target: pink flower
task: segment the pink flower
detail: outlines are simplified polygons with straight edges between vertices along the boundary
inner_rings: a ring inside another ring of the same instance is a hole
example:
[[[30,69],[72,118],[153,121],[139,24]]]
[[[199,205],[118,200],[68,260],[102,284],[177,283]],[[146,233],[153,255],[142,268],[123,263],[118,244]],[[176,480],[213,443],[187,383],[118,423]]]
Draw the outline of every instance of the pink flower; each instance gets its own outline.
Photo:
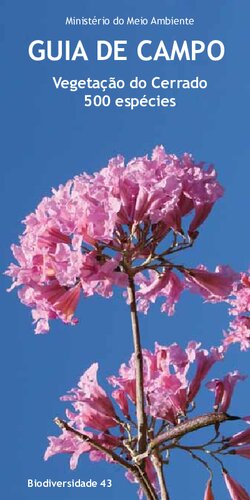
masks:
[[[210,478],[207,483],[204,495],[204,500],[214,500],[214,496],[212,490],[212,482],[211,478]]]
[[[226,413],[230,405],[232,396],[236,383],[240,380],[245,380],[246,376],[241,375],[238,371],[234,371],[225,376],[223,380],[214,379],[207,384],[208,389],[215,392],[215,404],[214,406],[215,410],[219,410],[221,412]]]
[[[99,444],[103,445],[106,449],[111,450],[116,450],[116,448],[121,448],[122,444],[120,439],[114,436],[110,435],[106,433],[101,433],[97,435],[97,440]],[[105,461],[110,463],[114,462],[114,460],[104,452],[98,450],[92,447],[89,453],[89,459],[94,462],[98,462],[102,460],[106,460]]]
[[[97,380],[98,363],[95,363],[90,366],[90,368],[84,372],[79,381],[78,385],[79,389],[73,390],[73,392],[79,395],[81,399],[86,398],[94,401],[96,406],[98,404],[98,409],[110,412],[114,414],[112,404],[106,393],[98,383]]]
[[[127,397],[125,391],[121,389],[118,389],[112,392],[112,394],[113,399],[114,399],[120,408],[123,414],[127,417],[129,416],[128,402]]]
[[[94,363],[90,367],[82,376],[78,384],[78,388],[74,388],[65,396],[61,397],[61,400],[66,401],[71,401],[74,408],[77,413],[70,413],[70,420],[74,423],[93,428],[102,431],[106,430],[117,425],[116,415],[111,401],[104,390],[99,385],[97,381],[97,376],[98,364]]]
[[[48,226],[43,233],[41,233],[38,237],[38,245],[42,248],[48,248],[53,251],[55,251],[57,247],[57,244],[63,243],[64,244],[70,244],[71,240],[69,236],[64,234],[56,227],[50,227]]]
[[[189,402],[193,401],[199,390],[202,382],[215,362],[219,361],[219,360],[223,359],[223,353],[222,349],[212,348],[209,352],[205,350],[199,350],[196,352],[195,359],[197,363],[197,367],[195,375],[190,385],[188,398]]]
[[[195,343],[191,346],[191,342],[185,351],[176,343],[170,345],[166,347],[159,345],[156,341],[155,346],[155,360],[156,364],[154,370],[160,370],[165,373],[170,375],[170,370],[171,364],[180,379],[185,376],[190,366],[190,362],[194,361],[195,357],[192,358],[191,353],[191,349],[194,349],[195,352],[199,345]]]
[[[72,433],[67,431],[63,430],[61,435],[59,437],[51,436],[48,438],[50,443],[45,453],[44,458],[46,460],[55,454],[66,453],[71,455],[70,462],[70,467],[73,471],[77,467],[79,456],[84,453],[91,451],[91,446],[86,442]],[[91,437],[93,435],[90,433],[86,433]]]
[[[78,284],[71,288],[67,289],[67,287],[61,286],[58,282],[54,280],[48,285],[40,288],[36,287],[34,289],[34,297],[36,301],[37,305],[42,304],[50,311],[56,313],[56,317],[60,317],[65,323],[73,323],[76,321],[73,317],[80,297],[80,288],[79,284]]]
[[[185,416],[189,403],[192,402],[200,389],[201,383],[212,367],[214,363],[224,358],[223,349],[219,348],[212,348],[210,352],[200,349],[198,344],[194,342],[188,345],[187,349],[184,352],[177,344],[173,344],[167,347],[159,346],[156,342],[154,354],[144,349],[143,351],[144,386],[147,414],[170,422],[176,425],[180,416]],[[108,378],[109,383],[115,387],[118,387],[120,392],[114,392],[115,397],[124,414],[126,414],[122,404],[127,405],[126,401],[118,401],[126,395],[135,404],[135,360],[133,354],[128,365],[123,364],[120,368],[118,377],[114,376]],[[234,386],[237,380],[245,378],[235,372],[228,375],[223,381],[222,391],[217,404],[220,406],[220,411],[226,411],[231,399]],[[188,371],[190,366],[194,362],[198,363],[195,375],[190,383],[187,378]],[[209,388],[212,388],[213,383],[210,383]]]
[[[228,301],[231,306],[230,314],[235,316],[235,319],[230,323],[230,327],[229,331],[224,334],[224,338],[223,345],[227,348],[232,343],[240,342],[241,350],[247,350],[250,346],[250,318],[249,314],[250,310],[250,278],[249,274],[245,273],[241,275],[241,282],[234,286],[233,298]]]
[[[156,418],[159,418],[170,422],[173,424],[178,424],[178,417],[186,415],[187,403],[187,389],[186,384],[184,384],[174,375],[165,375],[161,374],[148,390],[148,413]]]
[[[146,403],[146,413],[156,418],[165,420],[175,424],[178,422],[178,418],[185,415],[189,403],[188,398],[188,381],[186,377],[190,365],[195,359],[194,353],[199,346],[196,344],[189,344],[188,348],[184,352],[176,343],[166,347],[161,346],[156,343],[154,354],[147,350],[143,350],[144,387]],[[123,391],[122,395],[126,394],[131,401],[135,404],[135,359],[133,354],[128,365],[123,364],[120,368],[118,377],[113,376],[108,379],[109,383]]]
[[[216,302],[220,301],[228,297],[231,293],[233,289],[233,285],[238,278],[238,274],[233,271],[229,266],[217,266],[214,273],[208,271],[204,268],[191,269],[184,271],[186,279],[187,286],[193,292],[201,294],[206,300]]]
[[[250,498],[250,497],[246,491],[236,480],[231,477],[225,469],[222,470],[223,474],[224,480],[232,500],[249,500]]]
[[[197,203],[195,207],[195,215],[189,227],[189,234],[192,238],[196,238],[197,233],[197,229],[206,219],[210,213],[213,207],[213,203]]]
[[[246,447],[242,447],[235,449],[229,452],[232,454],[237,455],[243,456],[242,457],[250,459],[250,446]]]
[[[103,452],[96,449],[86,441],[85,441],[70,431],[63,430],[61,435],[59,437],[51,436],[49,438],[49,445],[44,454],[44,460],[48,460],[52,456],[56,454],[65,453],[71,455],[70,462],[71,471],[77,468],[79,457],[84,453],[89,453],[89,460],[96,462],[101,460],[105,460],[108,462],[112,462],[112,458]],[[102,445],[107,449],[115,449],[121,446],[121,444],[118,438],[101,433],[97,435],[80,428],[81,433],[83,431],[85,436],[95,439],[96,442]]]
[[[223,188],[218,183],[216,179],[216,172],[212,165],[205,172],[203,169],[203,164],[194,165],[191,155],[187,154],[184,154],[182,160],[182,166],[184,170],[184,183],[183,196],[181,208],[185,207],[184,212],[188,210],[190,211],[190,205],[194,208],[195,214],[190,224],[189,229],[190,236],[196,231],[198,227],[202,224],[209,214],[216,200],[223,195]]]
[[[80,296],[80,285],[76,285],[66,291],[65,288],[58,290],[58,294],[53,296],[46,294],[47,299],[50,304],[52,304],[53,308],[60,317],[66,322],[71,322],[79,300]],[[43,291],[41,296],[45,297],[45,292]]]
[[[108,377],[108,381],[113,387],[117,387],[123,391],[135,405],[136,399],[136,392],[135,373],[134,358],[133,354],[129,362],[129,366],[125,365],[125,363],[120,366],[119,373],[119,377],[113,376]]]
[[[227,445],[230,446],[235,446],[250,445],[250,428],[247,429],[238,433],[234,435],[229,439],[227,441]]]
[[[235,286],[234,294],[235,298],[231,299],[230,303],[232,307],[231,312],[231,314],[236,315],[242,314],[250,312],[250,278],[249,274],[245,273],[241,275],[241,280],[240,284],[236,287]]]
[[[188,153],[180,157],[166,153],[161,145],[154,149],[151,159],[147,156],[132,159],[126,166],[122,156],[111,159],[106,167],[92,175],[84,173],[53,190],[51,197],[44,197],[34,212],[24,219],[25,229],[20,238],[20,245],[12,245],[12,251],[17,263],[11,263],[6,273],[13,281],[11,288],[21,287],[21,300],[32,309],[32,314],[36,324],[36,333],[48,332],[49,320],[57,318],[75,324],[70,311],[74,311],[81,291],[86,298],[96,293],[107,298],[111,297],[116,286],[127,288],[128,264],[138,266],[137,291],[138,308],[146,313],[150,304],[163,297],[162,311],[172,315],[185,285],[174,271],[174,264],[167,266],[159,258],[157,271],[151,271],[149,277],[143,272],[147,270],[147,265],[140,267],[145,260],[154,256],[158,247],[168,235],[166,256],[174,250],[174,243],[178,234],[182,242],[193,241],[199,235],[197,230],[207,217],[217,199],[222,196],[223,191],[216,178],[216,173],[212,166],[206,169],[204,163],[196,163]],[[206,298],[219,300],[227,295],[230,287],[230,273],[218,271],[216,278],[202,270],[191,270],[186,273],[187,283],[195,285]],[[46,298],[56,283],[61,288],[61,296],[56,303],[54,297]],[[186,215],[192,218],[186,236],[184,231]],[[72,301],[68,311],[68,301]]]
[[[226,349],[228,348],[230,344],[235,343],[240,343],[240,347],[243,352],[250,348],[250,317],[244,316],[238,316],[234,321],[230,322],[230,330],[224,334],[223,344]]]
[[[138,310],[147,313],[150,303],[154,303],[158,297],[164,297],[165,301],[161,308],[161,312],[166,312],[170,315],[174,315],[175,305],[179,299],[184,287],[177,275],[169,270],[168,270],[161,276],[155,271],[149,271],[149,279],[146,279],[144,275],[138,275],[136,278],[136,283],[141,286],[136,293],[136,297],[138,302]]]
[[[121,364],[118,376],[109,377],[108,382],[116,388],[112,393],[113,399],[121,411],[118,418],[111,399],[97,381],[98,364],[94,363],[84,373],[80,379],[77,387],[72,389],[61,399],[72,404],[74,411],[66,409],[67,427],[59,437],[49,437],[50,444],[45,454],[45,460],[56,453],[68,453],[71,457],[70,464],[71,468],[75,468],[80,455],[87,452],[91,461],[119,462],[117,455],[130,466],[134,463],[133,457],[137,444],[137,427],[134,423],[136,410],[135,383],[135,355],[133,354],[127,364]],[[214,363],[222,357],[222,351],[213,347],[210,352],[200,349],[200,344],[193,341],[189,343],[185,350],[176,344],[162,346],[156,343],[154,352],[144,349],[143,355],[144,393],[145,411],[148,429],[153,432],[155,437],[164,432],[173,430],[181,423],[189,423],[189,406],[200,387],[201,382]],[[219,384],[210,383],[211,389],[216,391],[217,410],[223,412],[227,410],[236,381],[244,378],[236,372],[228,374]],[[228,454],[235,454],[249,459],[250,434],[248,429],[228,438],[223,438],[221,444],[221,450]],[[158,494],[159,486],[150,454],[146,459],[146,470],[148,478]],[[230,492],[241,492],[242,487],[226,474],[225,478]],[[204,495],[204,500],[214,500],[211,478],[207,483]],[[197,363],[197,371],[190,385],[188,378],[189,370],[193,363]],[[126,473],[127,480],[138,484],[138,479],[131,470]],[[91,445],[75,434],[75,430],[92,439]],[[141,487],[138,492],[142,499],[143,493]],[[103,447],[100,451],[95,444]],[[171,442],[166,435],[166,443]],[[233,496],[240,499],[247,497]],[[170,448],[174,448],[173,440]],[[248,421],[249,417],[243,419]]]
[[[48,321],[51,319],[61,318],[66,323],[74,324],[78,321],[73,317],[80,297],[80,286],[76,284],[73,288],[68,288],[60,285],[56,280],[51,280],[49,284],[41,287],[35,284],[32,286],[25,286],[19,290],[18,294],[21,302],[32,308],[32,314],[34,321],[37,325],[34,333],[46,333],[49,329]]]
[[[92,251],[83,257],[83,264],[80,275],[82,289],[85,296],[90,296],[95,293],[108,298],[113,295],[113,286],[117,286],[126,287],[128,282],[126,274],[117,269],[119,265],[120,257],[119,253],[115,258],[111,258],[101,263],[98,259],[98,255],[96,251]]]

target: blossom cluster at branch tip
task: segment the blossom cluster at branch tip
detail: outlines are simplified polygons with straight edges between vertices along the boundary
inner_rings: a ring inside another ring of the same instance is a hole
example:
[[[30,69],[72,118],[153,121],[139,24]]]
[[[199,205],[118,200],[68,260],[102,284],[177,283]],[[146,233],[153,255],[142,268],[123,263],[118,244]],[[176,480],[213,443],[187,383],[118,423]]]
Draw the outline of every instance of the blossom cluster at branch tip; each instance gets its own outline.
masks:
[[[246,273],[242,273],[240,283],[235,284],[232,298],[228,299],[228,301],[231,307],[230,314],[235,317],[230,323],[229,331],[225,333],[224,338],[224,345],[226,349],[230,344],[235,343],[240,343],[241,350],[247,350],[250,346],[250,272]]]
[[[49,329],[49,320],[59,318],[66,323],[76,324],[74,315],[80,298],[97,294],[108,298],[112,296],[114,287],[127,288],[129,274],[135,276],[137,287],[137,298],[139,310],[146,312],[150,304],[159,297],[163,297],[162,311],[173,315],[175,305],[185,288],[200,294],[208,301],[222,301],[230,294],[237,275],[227,266],[217,267],[215,273],[209,272],[203,266],[193,269],[175,265],[169,258],[177,251],[190,247],[197,237],[200,225],[205,221],[218,198],[222,196],[223,190],[217,180],[214,168],[194,161],[190,154],[185,154],[181,157],[166,153],[161,145],[154,149],[151,159],[147,156],[135,158],[125,165],[123,157],[119,156],[110,160],[107,167],[92,175],[83,174],[52,190],[52,196],[43,198],[36,210],[24,219],[25,229],[21,236],[19,245],[12,245],[12,252],[18,264],[12,263],[6,273],[14,280],[11,288],[20,287],[18,294],[22,303],[31,307],[36,333],[46,333]],[[165,251],[159,250],[164,241]]]
[[[88,453],[90,460],[95,461],[105,460],[109,462],[115,462],[115,456],[95,448],[93,444],[88,442],[87,437],[91,438],[95,442],[123,459],[129,464],[133,464],[133,460],[136,453],[136,442],[137,428],[135,423],[136,401],[136,392],[135,357],[133,353],[128,364],[121,364],[118,376],[109,376],[108,381],[114,388],[111,399],[97,381],[98,363],[93,363],[80,379],[77,387],[70,390],[61,400],[72,404],[73,410],[66,409],[67,424],[71,429],[63,429],[59,437],[49,436],[49,445],[45,454],[45,460],[58,453],[66,453],[70,455],[70,468],[75,469],[81,454]],[[156,343],[154,352],[144,349],[143,356],[145,411],[150,432],[147,437],[149,445],[154,436],[159,436],[159,429],[173,429],[181,423],[189,421],[189,415],[202,383],[215,363],[222,360],[225,356],[222,348],[213,348],[209,351],[202,349],[199,343],[191,341],[184,350],[177,343],[165,347]],[[207,384],[208,388],[215,391],[215,411],[224,414],[228,411],[234,389],[237,382],[246,378],[237,372],[231,372],[221,380],[215,379]],[[242,457],[250,458],[245,446],[250,443],[249,429],[228,438],[224,438],[222,450],[229,450],[242,447]],[[149,477],[157,492],[159,488],[150,454],[146,458],[146,468]],[[132,482],[138,482],[138,477],[129,469],[125,476]],[[207,482],[206,492],[206,499],[212,498],[211,482]],[[193,364],[196,368],[193,375],[189,375],[189,371]],[[74,430],[85,435],[85,440],[75,434]],[[142,498],[143,493],[140,488],[139,493]],[[239,453],[230,451],[230,455]],[[152,421],[156,422],[152,428]]]

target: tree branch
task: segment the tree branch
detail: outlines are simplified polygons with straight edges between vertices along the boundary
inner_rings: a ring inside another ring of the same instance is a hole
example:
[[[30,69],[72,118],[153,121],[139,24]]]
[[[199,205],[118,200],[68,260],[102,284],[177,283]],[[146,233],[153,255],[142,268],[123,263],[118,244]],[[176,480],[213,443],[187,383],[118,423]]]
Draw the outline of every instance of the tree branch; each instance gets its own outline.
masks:
[[[136,408],[138,431],[138,453],[141,454],[145,452],[147,445],[147,422],[145,413],[144,408],[144,396],[143,373],[143,359],[140,338],[139,324],[136,305],[135,291],[135,287],[133,277],[129,276],[128,296],[130,307],[133,339],[135,355],[136,388]]]
[[[129,468],[129,463],[125,461],[125,460],[110,449],[107,448],[100,443],[94,439],[70,426],[69,426],[67,422],[57,417],[53,420],[60,428],[72,433],[78,437],[79,438],[88,443],[95,449],[104,453],[108,456],[113,460],[117,462],[124,467]]]
[[[156,447],[165,442],[174,439],[178,439],[182,437],[187,434],[195,431],[212,425],[216,426],[226,421],[238,420],[241,417],[231,416],[225,413],[210,413],[208,414],[202,415],[188,420],[180,424],[161,434],[154,439],[150,442],[148,450],[151,451]]]
[[[157,500],[157,497],[145,473],[141,469],[139,465],[135,465],[128,462],[118,455],[112,450],[107,448],[100,443],[94,439],[70,426],[69,426],[67,422],[57,417],[53,420],[60,428],[72,433],[82,440],[88,443],[95,449],[104,453],[108,456],[115,462],[116,462],[129,471],[136,477],[145,495],[148,500]]]
[[[165,480],[163,468],[163,463],[157,451],[152,454],[152,462],[154,466],[157,476],[159,484],[161,497],[161,500],[170,500]]]
[[[155,448],[151,456],[151,460],[154,467],[155,471],[156,472],[160,490],[161,500],[170,500],[169,494],[167,488],[164,475],[163,466],[163,462],[162,457],[159,452],[159,447]],[[154,439],[154,417],[152,417],[152,421],[151,426],[148,431],[149,440]]]
[[[241,418],[237,416],[230,416],[225,413],[210,413],[208,414],[202,415],[186,421],[172,428],[165,432],[160,434],[153,439],[149,444],[148,448],[144,454],[138,455],[134,458],[135,462],[138,463],[147,457],[152,453],[154,449],[168,441],[180,438],[187,434],[195,431],[212,425],[216,427],[222,423],[227,421],[238,420]],[[161,452],[168,448],[168,446],[161,448]]]

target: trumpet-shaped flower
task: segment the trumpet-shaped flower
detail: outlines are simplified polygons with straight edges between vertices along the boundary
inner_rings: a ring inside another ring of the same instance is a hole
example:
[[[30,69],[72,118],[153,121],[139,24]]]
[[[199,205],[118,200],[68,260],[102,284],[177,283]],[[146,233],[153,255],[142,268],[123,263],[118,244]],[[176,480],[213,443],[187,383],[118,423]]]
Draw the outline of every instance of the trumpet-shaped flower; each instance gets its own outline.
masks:
[[[245,489],[224,469],[223,470],[223,474],[224,480],[232,500],[249,500],[250,498],[250,497]]]
[[[240,284],[235,285],[233,293],[233,297],[227,301],[231,304],[230,314],[236,317],[234,320],[230,322],[230,327],[229,331],[224,334],[224,345],[226,349],[230,344],[239,342],[242,350],[247,350],[250,346],[250,277],[249,273],[245,273],[241,275],[241,280]]]
[[[229,446],[235,446],[250,445],[250,428],[247,428],[247,429],[238,433],[237,433],[227,440],[228,447]]]
[[[232,454],[237,455],[238,455],[245,458],[250,459],[250,446],[246,447],[242,447],[235,449],[229,452]]]
[[[204,500],[214,500],[214,497],[212,489],[212,481],[210,478],[207,483],[204,495]]]
[[[214,406],[215,410],[218,410],[225,413],[228,410],[236,383],[241,380],[245,380],[246,376],[242,375],[237,371],[234,371],[225,376],[223,380],[214,379],[206,385],[210,390],[215,392],[215,402]]]
[[[75,468],[80,455],[87,452],[91,461],[105,460],[109,462],[119,462],[119,456],[123,460],[122,465],[128,463],[129,467],[126,476],[129,481],[138,483],[138,469],[134,467],[135,463],[134,458],[137,452],[136,401],[136,378],[135,357],[133,353],[128,363],[121,364],[118,376],[113,375],[108,378],[108,383],[115,388],[110,397],[97,381],[98,364],[94,363],[82,375],[77,386],[69,391],[61,400],[72,405],[73,411],[66,409],[66,415],[67,421],[62,425],[63,430],[60,437],[49,437],[49,445],[45,455],[46,461],[50,456],[60,453],[66,453],[70,455],[70,468]],[[162,346],[156,343],[154,351],[143,349],[143,374],[144,408],[149,432],[147,436],[147,442],[150,450],[150,438],[157,437],[162,430],[175,431],[183,422],[189,424],[189,413],[204,378],[215,363],[221,359],[222,355],[219,349],[213,348],[209,351],[201,349],[199,343],[190,342],[184,350],[177,344]],[[224,451],[234,447],[237,451],[228,451],[232,454],[237,454],[248,457],[249,453],[247,445],[250,441],[248,431],[244,431],[222,441],[221,446]],[[220,396],[217,407],[218,414],[227,410],[236,381],[244,378],[236,372],[226,376],[223,380],[223,391],[219,392]],[[152,454],[146,455],[145,466],[147,477],[158,493],[159,487],[155,466],[154,458],[159,459]],[[207,482],[204,500],[213,500],[211,481]],[[189,371],[193,364],[197,366],[194,377],[189,375]],[[140,483],[139,493],[140,499],[144,494]],[[218,415],[210,411],[208,415]],[[240,453],[240,445],[245,445]],[[171,449],[175,447],[172,441]]]
[[[195,360],[197,363],[197,367],[195,375],[190,385],[189,390],[189,400],[190,402],[194,399],[198,392],[200,388],[202,382],[210,370],[213,365],[224,357],[222,348],[212,348],[210,352],[206,350],[198,350],[195,356]]]
[[[73,406],[77,413],[71,413],[71,420],[77,424],[81,423],[81,425],[104,431],[117,425],[116,415],[111,401],[104,390],[99,385],[97,381],[97,376],[98,364],[94,363],[83,375],[80,380],[77,388],[73,388],[66,396],[62,396],[60,400],[67,401],[71,401]]]
[[[191,155],[185,154],[181,157],[166,153],[161,145],[154,149],[151,159],[147,156],[135,158],[126,165],[121,156],[111,159],[106,167],[93,175],[83,174],[52,190],[52,196],[43,198],[36,210],[24,219],[25,229],[20,238],[20,244],[11,246],[17,264],[11,264],[6,272],[13,280],[12,288],[21,287],[20,297],[23,303],[31,307],[37,334],[49,331],[49,320],[59,318],[67,323],[76,324],[73,318],[80,295],[87,297],[96,294],[110,298],[115,286],[126,288],[128,284],[128,273],[132,266],[137,285],[137,298],[139,309],[146,313],[150,304],[160,297],[164,298],[162,311],[172,314],[184,288],[194,288],[208,300],[222,300],[231,292],[233,276],[232,272],[225,268],[217,269],[215,273],[202,270],[180,268],[168,260],[168,254],[191,245],[198,234],[198,230],[209,214],[214,204],[224,191],[218,182],[213,167],[205,168],[204,163],[195,163]],[[159,259],[157,252],[164,240],[167,248]],[[186,215],[191,222],[186,222]]]

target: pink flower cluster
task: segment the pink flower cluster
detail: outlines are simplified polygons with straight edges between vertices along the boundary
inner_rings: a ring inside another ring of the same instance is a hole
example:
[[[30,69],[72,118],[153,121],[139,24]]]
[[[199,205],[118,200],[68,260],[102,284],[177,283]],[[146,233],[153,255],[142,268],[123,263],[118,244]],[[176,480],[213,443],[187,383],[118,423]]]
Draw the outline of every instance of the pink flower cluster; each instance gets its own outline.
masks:
[[[213,348],[209,351],[200,349],[200,344],[194,342],[190,342],[184,351],[178,344],[173,344],[167,347],[160,346],[156,342],[154,353],[144,349],[143,354],[144,380],[144,389],[146,405],[146,413],[150,416],[160,419],[165,420],[170,424],[176,425],[181,417],[185,417],[189,405],[195,398],[200,388],[202,380],[204,379],[215,362],[223,359],[223,348]],[[120,368],[118,377],[112,376],[108,380],[113,386],[118,388],[123,397],[127,396],[132,403],[136,403],[135,364],[135,357],[133,353],[128,365],[123,364]],[[190,367],[195,361],[196,365],[196,372],[191,382],[187,379],[187,374]],[[117,394],[115,390],[113,397]]]
[[[250,277],[250,273],[244,273],[241,277],[241,281],[239,284],[235,284],[234,291],[233,293],[234,297],[228,301],[231,306],[230,314],[236,317],[234,320],[230,322],[230,330],[225,335],[224,342],[224,346],[227,347],[233,343],[239,342],[241,346],[241,350],[247,350],[250,346]]]
[[[135,359],[133,354],[128,364],[122,364],[119,370],[119,375],[109,377],[108,381],[114,388],[111,399],[97,381],[98,363],[93,364],[81,377],[77,387],[70,390],[61,400],[71,402],[74,411],[66,410],[68,424],[71,428],[83,433],[119,455],[129,462],[132,461],[133,447],[136,441],[137,429],[134,423],[134,417],[136,398]],[[209,351],[200,348],[200,344],[191,341],[184,351],[177,343],[166,347],[155,344],[155,351],[143,350],[145,411],[148,418],[154,417],[158,423],[157,432],[162,423],[168,424],[169,428],[177,425],[188,418],[188,413],[200,389],[201,384],[214,364],[223,359],[224,355],[222,348],[213,348]],[[80,455],[87,452],[91,461],[98,461],[102,459],[113,462],[112,458],[101,451],[97,451],[89,442],[82,439],[69,430],[63,430],[59,437],[49,437],[50,444],[45,453],[46,460],[53,455],[60,453],[67,453],[71,455],[70,464],[71,469],[76,467]],[[229,407],[236,382],[245,378],[237,372],[227,374],[223,380],[216,379],[208,384],[208,388],[215,391],[215,407],[218,412],[227,412]],[[239,444],[245,444],[250,435],[242,433],[226,441],[225,448]],[[158,491],[158,487],[150,457],[147,457],[147,468],[150,479]],[[188,372],[194,362],[197,367],[190,381],[188,377]],[[137,482],[136,477],[129,471],[125,476],[133,482]],[[129,442],[130,446],[125,445]]]
[[[210,166],[207,170],[202,163],[196,164],[189,154],[184,154],[181,158],[165,152],[163,146],[154,148],[151,160],[147,156],[133,159],[126,166],[121,156],[111,159],[106,167],[93,175],[81,174],[53,191],[51,197],[45,197],[38,206],[24,221],[25,229],[18,246],[12,245],[13,255],[19,264],[11,264],[6,274],[14,280],[11,288],[20,286],[19,297],[22,303],[31,307],[36,333],[43,333],[49,330],[48,320],[58,318],[67,323],[75,324],[74,314],[81,294],[85,297],[95,294],[110,297],[115,286],[126,288],[128,275],[132,268],[138,284],[137,298],[140,310],[146,312],[150,303],[162,296],[166,299],[161,309],[171,314],[183,288],[190,288],[210,300],[222,300],[230,294],[236,275],[227,267],[218,267],[215,273],[208,272],[205,268],[187,269],[173,264],[156,254],[157,245],[165,238],[172,238],[165,256],[177,250],[177,235],[182,239],[181,247],[192,243],[197,236],[199,227],[206,219],[217,199],[222,196],[223,190],[216,178],[216,171]],[[182,281],[174,270],[182,273]],[[189,216],[189,222],[185,222],[185,216]],[[148,268],[150,275],[143,274]]]
[[[159,297],[163,297],[164,301],[161,307],[161,311],[173,315],[175,311],[175,306],[179,299],[181,294],[185,289],[202,296],[207,301],[216,303],[225,300],[231,293],[235,283],[237,283],[239,277],[238,273],[234,272],[229,266],[217,266],[214,272],[209,272],[203,265],[190,269],[173,265],[172,267],[179,271],[184,279],[180,279],[178,274],[169,269],[165,270],[162,274],[154,270],[150,270],[148,278],[144,273],[138,273],[135,279],[136,284],[139,285],[139,290],[136,291],[136,295],[138,310],[146,314],[149,308],[150,304],[155,302]]]

